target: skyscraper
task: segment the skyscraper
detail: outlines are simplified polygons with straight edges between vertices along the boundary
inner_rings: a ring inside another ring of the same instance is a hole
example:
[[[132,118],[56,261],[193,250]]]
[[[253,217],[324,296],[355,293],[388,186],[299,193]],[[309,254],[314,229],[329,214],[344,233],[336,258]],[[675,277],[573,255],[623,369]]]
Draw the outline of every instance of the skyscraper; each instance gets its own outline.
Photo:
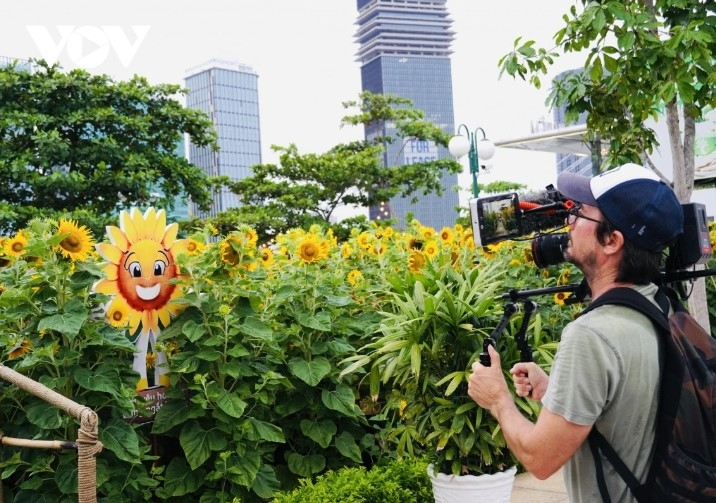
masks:
[[[185,82],[188,89],[187,107],[201,110],[208,114],[215,128],[218,139],[219,150],[215,152],[207,148],[201,148],[189,143],[189,161],[202,169],[211,176],[226,176],[236,181],[252,175],[251,166],[261,163],[261,155],[258,86],[258,75],[251,67],[237,62],[217,60],[211,60],[206,63],[188,70]],[[211,210],[206,214],[201,214],[193,207],[192,214],[202,217],[211,216],[241,205],[237,196],[224,188],[223,191],[215,193]]]
[[[454,35],[445,0],[357,0],[358,15],[356,40],[359,44],[357,57],[361,65],[362,90],[378,94],[391,94],[412,100],[415,108],[425,111],[425,118],[449,133],[454,133],[454,121],[450,48]],[[452,189],[458,184],[457,175],[445,174],[441,182],[446,191],[443,196],[421,195],[417,205],[404,198],[394,198],[385,206],[369,209],[370,219],[397,218],[400,226],[404,226],[407,213],[411,213],[423,224],[437,229],[454,224],[458,214],[455,209],[459,203],[458,193]],[[399,166],[409,164],[415,158],[443,158],[450,155],[446,149],[427,142],[408,141],[389,145],[383,159],[384,166]],[[394,135],[395,128],[388,122],[365,129],[366,138],[371,138],[380,135]]]

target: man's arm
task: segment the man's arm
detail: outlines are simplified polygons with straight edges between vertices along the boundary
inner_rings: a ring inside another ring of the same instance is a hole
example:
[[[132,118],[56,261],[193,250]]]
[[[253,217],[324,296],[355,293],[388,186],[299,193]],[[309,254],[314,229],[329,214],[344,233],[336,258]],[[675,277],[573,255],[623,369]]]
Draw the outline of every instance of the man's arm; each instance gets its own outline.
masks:
[[[499,422],[509,448],[527,470],[539,479],[545,479],[561,468],[587,438],[591,427],[572,423],[562,417],[543,408],[536,423],[532,423],[520,413],[507,386],[501,367],[499,354],[490,345],[488,349],[492,363],[490,367],[483,366],[478,362],[473,363],[473,372],[469,378],[468,393],[481,407],[488,409]]]

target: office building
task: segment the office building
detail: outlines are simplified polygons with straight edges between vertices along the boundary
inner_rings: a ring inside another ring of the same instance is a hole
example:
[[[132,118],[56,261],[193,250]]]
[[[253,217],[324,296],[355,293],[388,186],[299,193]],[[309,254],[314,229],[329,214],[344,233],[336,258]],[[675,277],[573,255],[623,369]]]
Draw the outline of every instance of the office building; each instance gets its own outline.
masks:
[[[450,55],[454,33],[445,0],[357,0],[358,11],[356,39],[359,45],[357,59],[361,65],[362,90],[378,94],[391,94],[412,100],[414,107],[425,112],[425,118],[449,133],[454,133],[454,122],[451,65]],[[459,205],[458,193],[453,190],[459,184],[457,175],[444,174],[442,181],[445,192],[443,196],[417,194],[420,200],[415,205],[405,198],[394,198],[386,205],[369,209],[370,219],[397,218],[399,227],[404,227],[406,214],[411,213],[423,224],[437,229],[454,224],[458,214],[455,208]],[[416,159],[443,158],[450,155],[446,148],[431,143],[408,140],[404,143],[396,142],[388,147],[383,159],[383,165],[400,167]],[[393,135],[395,130],[390,123],[382,123],[366,129],[365,134],[369,139],[378,135]]]
[[[217,60],[212,60],[186,71],[185,83],[188,90],[186,107],[201,110],[208,114],[216,130],[219,148],[218,152],[189,143],[189,162],[202,168],[211,176],[226,176],[233,180],[239,180],[252,175],[251,167],[261,163],[261,155],[258,86],[258,75],[251,67],[237,62]],[[241,205],[238,196],[223,188],[221,192],[215,192],[211,210],[207,213],[198,212],[196,208],[192,208],[192,214],[204,218]]]

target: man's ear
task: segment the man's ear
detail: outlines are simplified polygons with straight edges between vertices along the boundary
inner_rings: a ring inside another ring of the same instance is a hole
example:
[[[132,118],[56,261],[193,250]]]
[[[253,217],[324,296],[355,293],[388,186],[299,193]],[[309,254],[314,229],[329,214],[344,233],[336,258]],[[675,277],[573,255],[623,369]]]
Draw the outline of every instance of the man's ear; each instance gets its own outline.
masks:
[[[607,236],[605,236],[603,248],[604,253],[609,255],[618,253],[624,248],[625,242],[623,234],[619,230],[615,230]]]

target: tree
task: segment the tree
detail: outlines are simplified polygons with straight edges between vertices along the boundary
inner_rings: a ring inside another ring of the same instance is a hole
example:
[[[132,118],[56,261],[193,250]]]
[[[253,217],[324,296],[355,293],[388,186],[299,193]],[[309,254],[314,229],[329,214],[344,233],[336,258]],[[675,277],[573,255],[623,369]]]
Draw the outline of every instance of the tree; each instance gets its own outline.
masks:
[[[500,71],[527,79],[536,87],[541,87],[540,78],[559,55],[557,49],[563,53],[587,51],[583,72],[571,73],[556,81],[548,97],[549,105],[566,105],[567,119],[575,119],[581,112],[587,112],[587,130],[610,142],[610,150],[605,161],[608,166],[630,161],[641,162],[656,170],[649,156],[658,144],[655,132],[644,124],[650,118],[656,120],[658,111],[663,108],[665,112],[672,154],[674,189],[680,201],[689,202],[694,184],[694,147],[695,121],[701,119],[703,111],[716,104],[716,73],[714,55],[716,48],[716,0],[633,0],[593,1],[581,0],[582,9],[572,6],[569,13],[564,15],[565,26],[554,34],[556,49],[536,49],[534,41],[516,40],[512,51],[499,61]]]
[[[188,198],[207,209],[211,199],[209,180],[201,169],[189,163],[177,150],[185,132],[194,144],[215,148],[215,135],[211,123],[201,112],[185,108],[174,97],[181,92],[177,85],[150,85],[144,78],[137,76],[126,82],[116,82],[106,75],[92,75],[82,69],[63,73],[59,66],[37,61],[32,72],[13,64],[0,69],[0,176],[4,180],[0,187],[0,228],[4,233],[21,228],[34,216],[81,218],[83,223],[98,231],[123,207],[152,205],[172,210],[176,196]]]
[[[567,120],[574,120],[581,112],[587,112],[587,127],[591,134],[609,141],[610,149],[605,161],[605,168],[629,161],[640,162],[658,171],[649,157],[658,143],[655,132],[644,124],[647,119],[657,119],[659,110],[664,108],[672,157],[674,191],[682,203],[689,202],[694,187],[695,123],[702,118],[703,112],[716,106],[716,0],[581,0],[581,10],[575,4],[563,18],[565,25],[554,34],[556,49],[536,49],[534,41],[516,40],[513,50],[499,60],[500,71],[526,79],[539,88],[541,84],[540,77],[561,53],[587,51],[583,72],[570,73],[555,82],[548,98],[549,105],[565,105]],[[699,280],[696,292],[691,298],[691,310],[703,326],[709,327],[703,280]]]
[[[341,125],[362,125],[382,131],[368,139],[337,145],[324,154],[300,154],[294,144],[287,147],[271,146],[273,150],[280,153],[280,164],[253,165],[253,176],[229,184],[230,189],[240,196],[243,206],[231,212],[231,220],[259,225],[258,234],[269,237],[292,227],[304,227],[313,223],[329,223],[337,207],[352,205],[367,207],[375,206],[396,196],[417,198],[417,194],[442,193],[441,176],[445,170],[451,173],[459,173],[463,167],[454,159],[444,159],[401,166],[397,169],[382,164],[387,144],[411,139],[432,141],[445,147],[451,136],[439,127],[423,119],[425,113],[414,108],[411,100],[390,95],[381,95],[363,92],[358,101],[343,102],[344,109],[357,108],[356,114],[343,117]],[[396,136],[385,135],[383,127],[388,123],[396,128]]]

